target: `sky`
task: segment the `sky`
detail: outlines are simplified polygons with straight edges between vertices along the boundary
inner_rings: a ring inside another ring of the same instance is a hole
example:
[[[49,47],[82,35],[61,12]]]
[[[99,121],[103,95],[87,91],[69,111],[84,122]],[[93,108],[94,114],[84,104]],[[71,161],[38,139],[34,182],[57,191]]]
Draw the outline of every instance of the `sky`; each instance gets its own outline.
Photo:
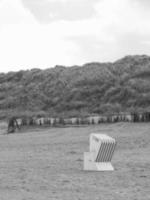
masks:
[[[150,55],[150,0],[0,0],[0,72],[24,70],[34,68],[39,68],[43,69],[60,65],[70,66],[75,65],[81,65],[88,62],[112,62],[127,55],[141,55],[145,54]]]

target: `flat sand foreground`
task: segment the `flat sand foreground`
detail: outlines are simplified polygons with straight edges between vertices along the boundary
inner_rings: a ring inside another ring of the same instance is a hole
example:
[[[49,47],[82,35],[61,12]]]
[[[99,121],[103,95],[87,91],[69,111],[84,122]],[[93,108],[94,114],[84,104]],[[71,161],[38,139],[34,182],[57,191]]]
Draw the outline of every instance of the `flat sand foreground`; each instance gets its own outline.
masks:
[[[103,124],[98,126],[94,126],[75,128],[50,128],[33,130],[23,133],[19,133],[7,135],[0,135],[0,200],[83,200],[150,200],[150,123],[144,123],[135,124],[131,123],[117,123],[115,124]],[[117,147],[112,161],[115,171],[111,172],[89,172],[83,171],[83,152],[88,151],[89,145],[89,134],[93,132],[105,133],[113,137],[117,140]]]

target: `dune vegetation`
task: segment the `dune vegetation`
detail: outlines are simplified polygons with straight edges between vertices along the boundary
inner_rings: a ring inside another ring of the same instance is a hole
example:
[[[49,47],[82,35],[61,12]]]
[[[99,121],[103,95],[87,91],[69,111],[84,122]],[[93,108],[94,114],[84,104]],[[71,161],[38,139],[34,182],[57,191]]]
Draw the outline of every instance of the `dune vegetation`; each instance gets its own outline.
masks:
[[[88,63],[82,66],[75,66],[69,67],[61,66],[57,66],[43,70],[39,69],[35,69],[23,71],[4,73],[0,73],[0,117],[3,118],[14,114],[21,115],[22,112],[25,115],[43,115],[47,114],[52,116],[59,115],[72,116],[93,114],[126,112],[135,111],[146,111],[150,110],[150,57],[144,55],[140,56],[127,56],[113,63],[97,63],[99,62]]]

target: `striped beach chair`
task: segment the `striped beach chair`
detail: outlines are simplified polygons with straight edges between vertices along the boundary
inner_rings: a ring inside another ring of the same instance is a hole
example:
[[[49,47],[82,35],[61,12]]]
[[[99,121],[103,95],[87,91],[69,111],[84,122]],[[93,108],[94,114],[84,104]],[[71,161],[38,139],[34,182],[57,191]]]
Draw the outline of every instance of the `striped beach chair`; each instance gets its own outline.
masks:
[[[116,146],[116,142],[115,139],[112,138],[107,135],[103,134],[98,134],[94,133],[90,135],[90,152],[85,152],[84,155],[84,170],[95,171],[110,171],[114,170],[113,165],[112,167],[111,160]]]

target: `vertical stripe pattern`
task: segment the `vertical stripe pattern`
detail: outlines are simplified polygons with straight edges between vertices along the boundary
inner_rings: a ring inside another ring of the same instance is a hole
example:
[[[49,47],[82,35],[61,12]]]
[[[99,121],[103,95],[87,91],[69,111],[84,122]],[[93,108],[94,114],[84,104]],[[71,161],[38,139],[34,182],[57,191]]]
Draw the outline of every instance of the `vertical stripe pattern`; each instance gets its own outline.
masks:
[[[112,158],[116,145],[116,141],[113,139],[104,139],[102,140],[101,138],[100,143],[100,145],[98,153],[95,161],[98,162],[110,162]]]

